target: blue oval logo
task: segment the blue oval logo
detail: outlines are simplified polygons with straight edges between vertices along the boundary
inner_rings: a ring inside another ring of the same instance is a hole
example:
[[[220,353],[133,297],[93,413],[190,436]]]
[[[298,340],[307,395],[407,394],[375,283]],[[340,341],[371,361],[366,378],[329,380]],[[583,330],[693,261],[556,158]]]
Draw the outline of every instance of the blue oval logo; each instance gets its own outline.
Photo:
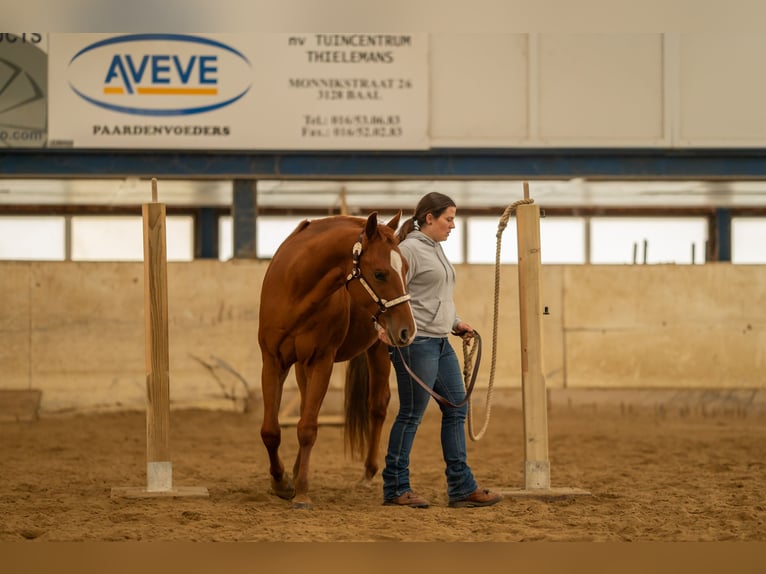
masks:
[[[133,34],[97,41],[85,47],[75,54],[69,62],[70,86],[75,93],[89,103],[114,112],[151,116],[181,116],[210,112],[227,106],[242,98],[251,88],[251,62],[240,51],[222,42],[197,36],[174,34]]]

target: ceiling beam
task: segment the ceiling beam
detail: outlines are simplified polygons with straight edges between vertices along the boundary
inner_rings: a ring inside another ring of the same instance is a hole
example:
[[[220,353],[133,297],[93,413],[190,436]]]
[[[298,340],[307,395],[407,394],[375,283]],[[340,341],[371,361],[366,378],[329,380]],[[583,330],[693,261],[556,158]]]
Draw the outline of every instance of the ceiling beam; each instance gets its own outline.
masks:
[[[0,177],[10,178],[129,177],[279,179],[559,179],[581,178],[600,179],[766,179],[766,149],[516,149],[472,149],[435,149],[424,151],[283,152],[279,153],[245,152],[210,152],[78,150],[5,150],[0,153]]]

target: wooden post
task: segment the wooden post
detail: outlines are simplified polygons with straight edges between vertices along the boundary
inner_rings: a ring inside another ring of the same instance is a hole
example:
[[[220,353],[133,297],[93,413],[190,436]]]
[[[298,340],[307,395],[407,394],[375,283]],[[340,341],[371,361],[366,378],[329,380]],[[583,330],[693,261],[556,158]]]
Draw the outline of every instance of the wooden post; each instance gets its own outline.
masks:
[[[589,493],[580,489],[564,488],[551,489],[550,466],[548,451],[547,395],[543,363],[543,336],[542,319],[543,313],[541,280],[540,209],[537,204],[520,204],[516,209],[517,224],[520,327],[522,392],[524,428],[524,452],[525,456],[524,489],[505,491],[506,495],[548,498],[560,498]],[[524,198],[529,200],[529,185],[524,181]]]
[[[550,485],[550,468],[548,456],[547,401],[542,361],[542,347],[541,261],[539,228],[540,210],[537,204],[522,204],[517,207],[518,266],[519,286],[522,386],[525,444],[525,485],[527,489],[548,489]],[[528,188],[525,182],[525,198],[528,198]]]
[[[346,193],[346,187],[342,185],[340,193],[340,215],[348,215],[348,209]]]
[[[644,239],[643,242],[643,264],[647,264],[648,258],[648,240]]]
[[[157,202],[157,181],[152,179],[152,203],[142,205],[143,221],[144,260],[145,342],[147,400],[147,491],[166,491],[172,489],[172,464],[170,460],[169,435],[169,360],[166,240],[166,205]]]
[[[166,205],[158,203],[157,180],[152,178],[152,203],[142,205],[144,260],[145,348],[147,397],[146,424],[147,452],[147,488],[124,487],[112,489],[112,496],[122,496],[136,498],[151,496],[209,496],[205,487],[173,488],[169,439],[170,411],[167,264],[166,229]]]

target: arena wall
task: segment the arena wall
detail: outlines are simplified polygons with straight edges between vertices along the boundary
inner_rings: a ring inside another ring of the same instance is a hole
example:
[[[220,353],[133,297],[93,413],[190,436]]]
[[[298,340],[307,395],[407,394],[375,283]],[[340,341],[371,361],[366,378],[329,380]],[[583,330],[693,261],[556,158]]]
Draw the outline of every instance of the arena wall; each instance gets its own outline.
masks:
[[[661,389],[720,390],[765,389],[766,364],[766,267],[723,264],[687,266],[543,266],[543,300],[549,314],[543,316],[545,373],[548,389]],[[142,263],[1,262],[0,273],[0,390],[41,390],[41,414],[145,407],[144,302]],[[259,397],[260,356],[257,339],[260,284],[268,262],[244,261],[198,261],[168,264],[171,404],[175,407],[243,408],[249,391]],[[492,265],[460,265],[457,298],[460,314],[482,333],[484,348],[479,387],[487,387],[491,360],[495,269]],[[498,390],[520,388],[520,346],[517,266],[505,264],[501,269],[495,386]],[[336,369],[331,388],[341,390],[343,367]],[[459,339],[453,339],[458,355],[462,357]]]

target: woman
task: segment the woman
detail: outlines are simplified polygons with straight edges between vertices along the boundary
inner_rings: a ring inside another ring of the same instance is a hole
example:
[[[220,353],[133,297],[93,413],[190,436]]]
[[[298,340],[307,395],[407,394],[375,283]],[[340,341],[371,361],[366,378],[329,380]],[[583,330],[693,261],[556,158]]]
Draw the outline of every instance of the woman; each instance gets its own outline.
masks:
[[[399,401],[399,411],[391,429],[383,476],[384,505],[426,508],[430,503],[412,490],[409,479],[409,459],[416,432],[431,396],[408,373],[401,357],[424,383],[453,404],[459,404],[466,396],[459,361],[447,338],[451,333],[469,338],[473,336],[473,328],[457,316],[453,298],[455,270],[444,254],[440,242],[445,241],[455,226],[456,204],[446,195],[432,191],[421,198],[412,217],[405,221],[398,233],[399,248],[409,264],[407,282],[418,333],[411,346],[399,349],[389,346],[389,353],[396,372]],[[449,507],[471,507],[492,505],[502,500],[502,495],[479,488],[466,461],[466,444],[464,424],[468,406],[456,408],[438,404],[442,412],[441,443],[445,463]],[[385,334],[381,332],[380,338],[386,343]]]

